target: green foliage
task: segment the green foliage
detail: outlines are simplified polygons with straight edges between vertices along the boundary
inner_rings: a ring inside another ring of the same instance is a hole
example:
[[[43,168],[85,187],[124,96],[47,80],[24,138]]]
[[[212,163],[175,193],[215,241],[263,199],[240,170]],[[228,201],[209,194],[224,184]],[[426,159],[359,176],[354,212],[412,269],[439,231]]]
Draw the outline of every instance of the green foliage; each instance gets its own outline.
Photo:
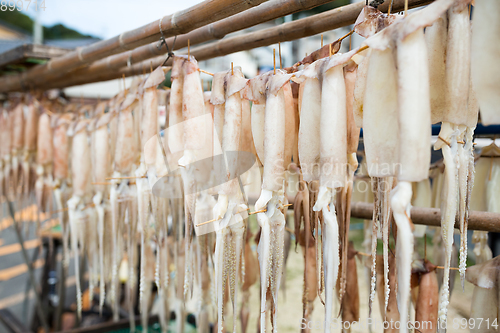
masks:
[[[21,30],[27,34],[31,34],[33,27],[33,20],[28,16],[23,14],[16,10],[12,11],[6,10],[8,11],[0,11],[0,20],[5,22]]]
[[[44,38],[49,39],[69,39],[88,38],[92,38],[92,36],[88,35],[84,35],[80,33],[61,24],[57,24],[51,27],[45,27],[43,28],[44,34]]]
[[[31,35],[33,30],[34,21],[28,16],[16,10],[12,11],[6,10],[8,11],[0,11],[0,20],[9,24],[10,25],[15,27],[27,34]],[[51,27],[43,27],[44,39],[68,39],[89,38],[94,37],[89,35],[84,35],[80,33],[61,24],[57,24]]]

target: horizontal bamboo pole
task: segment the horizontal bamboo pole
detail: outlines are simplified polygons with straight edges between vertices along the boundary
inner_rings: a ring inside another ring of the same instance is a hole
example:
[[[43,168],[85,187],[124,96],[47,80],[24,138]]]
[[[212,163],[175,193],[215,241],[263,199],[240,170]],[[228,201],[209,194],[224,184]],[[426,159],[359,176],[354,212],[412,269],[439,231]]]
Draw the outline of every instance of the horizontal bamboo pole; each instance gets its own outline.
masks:
[[[477,230],[493,232],[500,232],[500,213],[496,213],[477,211],[469,211],[469,217],[468,230]],[[441,226],[441,211],[437,208],[430,208],[412,207],[410,216],[413,223],[418,224],[432,226]],[[361,202],[353,202],[351,205],[351,217],[371,220],[373,215],[373,204]],[[459,223],[457,219],[455,222],[455,228],[459,230]]]
[[[282,24],[278,26],[252,32],[210,43],[195,48],[191,48],[190,53],[199,61],[213,58],[237,52],[287,41],[310,36],[326,31],[335,29],[349,25],[354,23],[364,6],[364,2],[359,2],[294,21]],[[138,63],[127,68],[123,68],[110,74],[104,73],[99,76],[88,76],[74,77],[72,76],[57,82],[45,84],[44,87],[49,88],[59,88],[93,82],[97,82],[121,77],[122,74],[135,73],[142,73],[144,68],[149,68],[151,64],[156,67],[162,64],[165,60],[166,56],[160,56],[152,59]],[[425,5],[434,1],[432,0],[408,0],[409,9]],[[403,11],[405,0],[394,0],[392,10],[392,12]],[[389,0],[378,7],[382,12],[387,12]],[[171,64],[170,60],[166,64]]]
[[[191,46],[216,39],[220,39],[230,33],[245,29],[274,19],[312,8],[334,1],[335,0],[311,0],[307,1],[289,0],[276,0],[269,1],[258,6],[216,22],[209,24],[185,34],[176,37],[165,38],[170,51],[181,49],[187,46],[189,40]],[[98,77],[105,73],[115,71],[130,64],[134,64],[166,53],[166,47],[162,45],[159,49],[158,41],[142,46],[130,51],[118,54],[96,61],[87,67],[76,70],[70,75],[75,76],[79,76],[83,75],[91,77]],[[67,73],[61,73],[60,77],[62,77]]]
[[[159,40],[160,36],[160,27],[165,38],[187,33],[202,26],[225,18],[265,2],[267,0],[207,0],[192,7],[164,17],[151,23],[136,29],[128,31],[109,39],[97,42],[86,47],[81,48],[51,60],[45,64],[37,66],[25,73],[0,79],[0,92],[13,91],[18,91],[37,86],[59,75],[108,56],[128,50]]]

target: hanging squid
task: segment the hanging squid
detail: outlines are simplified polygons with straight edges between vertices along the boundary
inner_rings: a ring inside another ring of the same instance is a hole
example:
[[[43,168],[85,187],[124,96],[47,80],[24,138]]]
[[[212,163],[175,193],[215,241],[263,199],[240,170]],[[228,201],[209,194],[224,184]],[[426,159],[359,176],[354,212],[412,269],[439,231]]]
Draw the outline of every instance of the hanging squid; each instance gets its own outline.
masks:
[[[53,152],[54,156],[53,169],[54,182],[53,187],[54,198],[60,222],[63,239],[63,264],[67,270],[69,263],[69,248],[69,228],[67,218],[67,214],[64,210],[64,203],[66,203],[71,193],[71,185],[69,169],[70,149],[70,140],[67,133],[72,120],[72,113],[67,113],[54,118],[52,119],[53,137]]]
[[[324,222],[322,226],[322,236],[325,285],[325,312],[325,331],[329,332],[332,315],[333,299],[333,293],[338,277],[340,261],[340,244],[338,214],[343,214],[343,207],[335,206],[335,196],[340,194],[346,183],[347,171],[347,131],[346,90],[344,77],[343,64],[349,60],[355,52],[344,54],[336,54],[326,60],[322,65],[320,74],[322,78],[320,129],[320,165],[321,169],[319,194],[313,208],[314,211],[322,211]],[[342,216],[341,221],[345,220]]]
[[[469,1],[458,1],[443,15],[438,19],[430,29],[430,35],[427,39],[429,51],[430,70],[437,70],[430,78],[431,88],[444,92],[439,102],[434,94],[431,103],[433,121],[442,121],[441,130],[434,149],[441,149],[443,154],[445,167],[445,186],[443,190],[442,200],[442,237],[445,244],[446,261],[440,300],[440,322],[446,321],[447,306],[449,302],[449,269],[451,262],[455,217],[458,211],[461,233],[460,260],[459,264],[462,286],[464,282],[467,251],[467,233],[468,205],[472,188],[474,172],[472,137],[477,121],[478,108],[470,81],[470,39],[471,31],[468,7]],[[442,46],[443,38],[446,43],[446,47]]]
[[[482,123],[485,125],[500,124],[500,113],[497,108],[500,102],[500,97],[498,93],[500,86],[500,66],[496,60],[500,54],[500,45],[497,41],[500,34],[500,23],[498,19],[498,13],[500,10],[500,2],[493,0],[479,0],[474,2],[473,23],[473,29],[471,46],[471,71],[473,84],[477,93],[481,116]]]
[[[266,309],[268,289],[271,297],[273,332],[277,332],[277,300],[283,265],[283,253],[285,226],[285,217],[282,212],[284,201],[284,190],[283,186],[284,178],[285,128],[285,101],[283,86],[291,76],[277,70],[275,75],[270,78],[268,82],[265,113],[264,132],[264,169],[261,195],[254,206],[257,211],[266,208],[266,212],[256,214],[261,229],[261,233],[258,248],[258,255],[260,267],[261,283],[261,314],[265,313]],[[266,315],[261,315],[260,326],[261,332],[265,332],[266,324]]]
[[[175,295],[174,309],[176,316],[176,331],[184,331],[185,316],[184,293],[184,258],[183,231],[181,222],[183,219],[184,209],[182,191],[182,183],[178,177],[174,178],[169,178],[170,182],[173,186],[176,195],[170,200],[171,204],[172,216],[174,222],[173,227],[173,231],[176,241],[176,245],[174,249],[174,258],[176,269],[175,277],[176,281],[174,285]],[[179,160],[182,156],[184,152],[184,132],[183,115],[182,111],[183,107],[183,95],[184,75],[182,67],[185,58],[179,57],[174,57],[171,75],[171,85],[170,106],[169,108],[167,141],[170,154],[168,154],[174,166],[177,166]]]
[[[408,316],[408,300],[410,284],[410,270],[413,248],[413,239],[411,222],[409,218],[410,201],[412,196],[411,181],[416,182],[428,178],[428,170],[430,159],[430,152],[428,145],[428,138],[430,137],[431,111],[429,85],[429,68],[426,42],[423,31],[424,27],[432,25],[456,2],[451,0],[442,0],[433,3],[424,9],[406,16],[403,20],[399,20],[366,41],[370,47],[380,49],[397,47],[398,91],[399,145],[399,166],[398,183],[391,196],[391,206],[398,229],[398,241],[396,245],[396,253],[398,265],[398,296],[401,319],[405,324],[401,324],[402,331],[406,332],[408,328],[406,324]],[[441,291],[443,295],[447,295],[446,286]],[[445,309],[448,302],[442,300],[442,304]],[[442,313],[441,320],[445,320],[446,314]],[[468,88],[465,93],[468,97]]]
[[[82,305],[82,294],[80,276],[80,253],[85,253],[85,247],[86,231],[89,221],[89,214],[86,205],[90,200],[89,192],[90,188],[91,172],[91,153],[88,138],[87,128],[88,122],[84,119],[80,119],[75,122],[70,130],[70,136],[72,136],[71,159],[71,169],[73,189],[73,196],[67,201],[69,217],[69,223],[71,238],[71,244],[74,256],[75,270],[77,293],[77,312],[79,317],[81,317]],[[43,124],[43,114],[40,118],[40,124]],[[40,144],[40,137],[38,141]]]
[[[22,160],[22,151],[24,147],[24,142],[25,136],[24,132],[25,128],[24,109],[26,107],[21,100],[14,108],[11,112],[11,117],[13,117],[12,124],[13,131],[12,134],[12,150],[11,154],[12,162],[12,173],[11,182],[13,189],[13,193],[18,200],[20,193],[19,191],[20,177],[22,174],[21,164]]]
[[[107,112],[106,114],[97,116],[90,129],[92,133],[91,140],[91,147],[93,159],[92,172],[93,181],[100,184],[95,185],[94,189],[95,193],[92,200],[95,206],[97,214],[97,224],[96,233],[98,236],[98,254],[99,268],[100,281],[99,284],[100,298],[99,306],[101,312],[105,299],[105,288],[106,280],[104,259],[105,243],[104,233],[108,226],[109,212],[108,191],[106,185],[103,185],[107,177],[111,176],[109,144],[109,137],[108,124],[115,114]]]
[[[142,86],[142,100],[140,130],[140,141],[141,147],[140,154],[140,166],[135,170],[138,204],[138,220],[141,230],[141,260],[139,290],[139,302],[141,310],[141,320],[143,325],[147,324],[148,313],[149,309],[149,300],[151,296],[151,285],[154,279],[153,272],[147,268],[154,265],[152,257],[145,254],[150,251],[151,244],[149,243],[155,224],[153,213],[153,199],[151,190],[153,185],[156,180],[155,168],[157,144],[157,138],[159,130],[158,123],[158,103],[157,86],[164,81],[166,68],[160,66],[151,73]],[[134,126],[132,118],[132,129]]]
[[[215,263],[216,289],[218,309],[218,327],[221,332],[224,326],[223,305],[223,299],[227,281],[229,280],[230,297],[233,304],[233,331],[236,332],[237,300],[238,282],[240,275],[245,243],[244,234],[247,226],[240,213],[246,210],[243,194],[240,189],[240,180],[238,172],[240,143],[242,132],[242,102],[240,92],[247,83],[239,66],[226,74],[223,85],[224,91],[220,86],[223,81],[215,82],[213,87],[216,99],[220,98],[220,94],[223,90],[225,95],[224,112],[224,119],[222,129],[222,150],[224,158],[224,167],[220,168],[226,172],[220,175],[222,185],[220,189],[217,203],[214,207],[214,218],[221,220],[216,230],[216,245],[214,263]],[[217,119],[215,124],[216,130],[221,125]],[[214,119],[215,112],[219,112],[216,105],[214,111]]]
[[[7,110],[4,107],[1,112],[1,120],[2,124],[1,139],[2,177],[2,193],[5,198],[9,199],[9,184],[11,165],[11,135],[12,129],[11,122],[11,118]]]
[[[384,267],[384,293],[385,297],[384,312],[387,308],[389,297],[389,272],[388,253],[390,209],[389,194],[398,171],[399,153],[399,145],[398,141],[399,133],[398,116],[397,79],[396,59],[391,48],[383,49],[372,48],[369,55],[362,62],[358,71],[362,73],[357,79],[354,94],[354,102],[357,107],[358,118],[362,118],[365,152],[368,173],[372,180],[373,190],[375,195],[374,210],[372,225],[373,233],[371,245],[372,262],[369,306],[371,314],[371,305],[375,298],[376,274],[376,250],[378,229],[382,231]],[[366,5],[355,23],[355,31],[359,34],[368,38],[396,21],[401,16],[384,14]],[[380,128],[387,128],[381,132]]]
[[[23,174],[24,192],[25,200],[27,200],[29,195],[33,189],[34,182],[35,168],[36,168],[35,164],[37,141],[38,115],[39,104],[35,98],[30,96],[25,117],[24,142],[23,161],[22,166]]]
[[[37,204],[39,211],[44,212],[48,210],[50,199],[50,195],[53,181],[52,180],[53,152],[51,120],[49,114],[45,111],[40,117],[38,125],[37,152],[37,180],[35,185],[35,189],[37,201]]]

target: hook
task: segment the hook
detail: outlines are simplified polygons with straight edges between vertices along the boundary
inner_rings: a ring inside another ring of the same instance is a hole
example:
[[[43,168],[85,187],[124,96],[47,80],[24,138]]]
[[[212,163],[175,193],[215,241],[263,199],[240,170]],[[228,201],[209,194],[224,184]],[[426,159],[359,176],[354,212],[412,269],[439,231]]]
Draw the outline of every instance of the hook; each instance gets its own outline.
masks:
[[[173,51],[175,47],[175,43],[178,35],[174,36],[174,40],[172,46],[172,48],[170,49],[166,40],[163,33],[161,24],[163,19],[162,17],[159,22],[159,27],[160,33],[161,35],[160,40],[157,45],[158,50],[161,50],[163,44],[165,44],[167,51],[167,57],[163,63],[162,64],[163,67],[171,56],[172,58],[174,55]]]

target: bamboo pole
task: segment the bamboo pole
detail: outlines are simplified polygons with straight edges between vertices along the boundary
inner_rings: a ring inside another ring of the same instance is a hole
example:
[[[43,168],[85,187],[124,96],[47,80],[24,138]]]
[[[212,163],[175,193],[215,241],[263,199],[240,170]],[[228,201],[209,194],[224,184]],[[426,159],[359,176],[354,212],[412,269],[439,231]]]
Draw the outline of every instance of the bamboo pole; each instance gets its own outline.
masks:
[[[188,41],[191,46],[216,39],[221,39],[227,34],[248,28],[274,19],[301,11],[310,9],[334,1],[332,0],[312,0],[305,2],[293,0],[276,0],[274,1],[269,1],[258,6],[219,21],[215,22],[192,31],[190,33],[165,39],[170,51],[181,49],[187,46]],[[96,75],[96,77],[104,73],[119,69],[129,64],[134,64],[153,57],[165,54],[166,47],[162,46],[158,49],[158,41],[142,46],[130,51],[114,55],[97,61],[85,68],[79,69],[72,72],[72,76],[89,75],[89,76]],[[63,77],[66,73],[61,73],[58,77]]]
[[[469,217],[468,230],[477,230],[495,232],[500,232],[500,213],[485,212],[479,211],[469,211]],[[419,224],[431,226],[441,226],[441,213],[439,208],[430,208],[412,207],[410,215],[411,221],[415,224]],[[351,216],[354,217],[364,219],[372,219],[373,203],[356,202],[351,203]],[[459,230],[460,226],[458,220],[455,220],[455,228]]]
[[[363,2],[358,2],[328,11],[302,19],[282,24],[279,26],[248,33],[199,46],[191,49],[190,54],[194,56],[198,61],[205,60],[237,52],[297,39],[314,35],[326,31],[339,28],[354,23],[364,6]],[[109,73],[105,71],[98,75],[81,76],[73,75],[57,82],[44,84],[44,89],[53,88],[58,88],[87,83],[109,80],[121,76],[124,72],[125,76],[134,75],[139,75],[142,71],[145,62],[141,62],[134,65]],[[434,0],[409,0],[408,3],[409,8],[413,8],[429,4]],[[404,10],[404,0],[394,0],[393,7],[393,12]],[[165,55],[153,58],[153,66],[160,66],[165,60]],[[382,12],[387,12],[388,8],[387,1],[378,7]],[[171,65],[171,59],[166,63]]]
[[[0,91],[17,91],[38,86],[59,75],[105,57],[126,51],[159,40],[161,35],[165,38],[187,33],[195,29],[230,16],[265,2],[267,0],[207,0],[196,5],[160,19],[136,29],[128,31],[109,39],[97,42],[88,46],[74,50],[60,57],[55,58],[43,65],[39,65],[28,71],[19,75],[7,77],[0,80]]]

